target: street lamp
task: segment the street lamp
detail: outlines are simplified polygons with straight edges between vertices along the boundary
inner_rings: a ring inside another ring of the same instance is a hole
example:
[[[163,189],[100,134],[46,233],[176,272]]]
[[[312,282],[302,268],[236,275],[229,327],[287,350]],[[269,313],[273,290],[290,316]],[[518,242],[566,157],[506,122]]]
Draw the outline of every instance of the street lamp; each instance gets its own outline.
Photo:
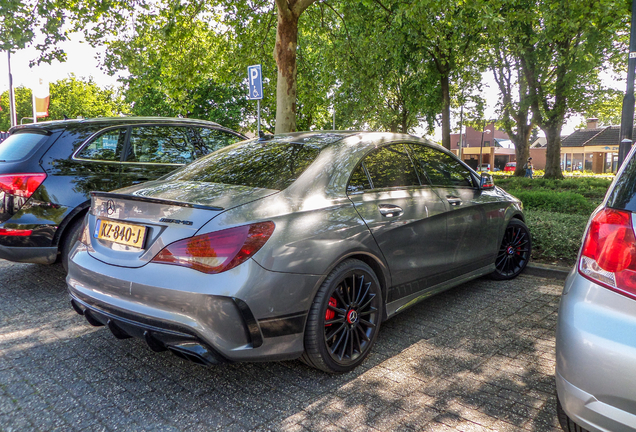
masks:
[[[482,131],[480,147],[479,166],[479,171],[481,171],[482,167],[482,161],[483,147],[484,137],[484,133],[489,134],[490,134],[490,130],[486,130],[485,128],[486,126],[484,123],[484,128]]]

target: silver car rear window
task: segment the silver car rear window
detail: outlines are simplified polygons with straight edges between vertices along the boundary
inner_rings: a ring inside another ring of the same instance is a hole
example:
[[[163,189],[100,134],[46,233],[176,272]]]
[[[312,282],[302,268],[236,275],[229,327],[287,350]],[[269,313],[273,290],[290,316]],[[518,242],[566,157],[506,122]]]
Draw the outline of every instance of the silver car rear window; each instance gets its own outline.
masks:
[[[171,175],[165,178],[166,180],[206,182],[245,186],[278,190],[283,190],[293,183],[317,157],[321,150],[315,146],[290,142],[254,141],[249,141],[240,144],[224,148],[196,161]]]
[[[18,161],[24,159],[42,143],[48,139],[47,135],[32,133],[15,133],[2,142],[0,144],[0,161],[9,162]]]
[[[621,176],[616,179],[615,185],[608,198],[607,206],[609,207],[621,210],[627,210],[632,212],[636,212],[636,160],[633,156],[631,159],[625,161],[626,166]]]

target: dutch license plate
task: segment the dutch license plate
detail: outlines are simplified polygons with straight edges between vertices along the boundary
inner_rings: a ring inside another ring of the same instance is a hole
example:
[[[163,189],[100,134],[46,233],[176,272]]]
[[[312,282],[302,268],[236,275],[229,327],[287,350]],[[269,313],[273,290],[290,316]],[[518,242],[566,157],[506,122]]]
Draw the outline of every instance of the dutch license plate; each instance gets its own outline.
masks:
[[[107,220],[98,220],[95,236],[99,239],[110,241],[116,243],[143,249],[143,246],[146,234],[146,227],[142,226]]]

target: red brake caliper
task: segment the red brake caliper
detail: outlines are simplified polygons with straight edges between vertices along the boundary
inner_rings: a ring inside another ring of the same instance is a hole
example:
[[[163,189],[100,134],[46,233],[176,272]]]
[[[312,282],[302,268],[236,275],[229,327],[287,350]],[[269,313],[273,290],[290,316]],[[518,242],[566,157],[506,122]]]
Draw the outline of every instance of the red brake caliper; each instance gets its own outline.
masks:
[[[325,316],[325,321],[327,321],[332,320],[335,316],[335,312],[329,309],[327,309]],[[335,298],[331,297],[328,303],[329,305],[330,306],[335,307],[337,306],[337,302]],[[329,326],[332,324],[325,324],[325,326]]]

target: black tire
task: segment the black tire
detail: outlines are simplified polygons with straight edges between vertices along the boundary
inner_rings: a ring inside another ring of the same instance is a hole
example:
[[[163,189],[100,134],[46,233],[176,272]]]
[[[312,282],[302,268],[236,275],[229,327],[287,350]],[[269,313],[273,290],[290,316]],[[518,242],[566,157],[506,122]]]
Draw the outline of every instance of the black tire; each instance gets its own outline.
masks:
[[[310,366],[331,373],[342,373],[350,371],[362,363],[369,353],[377,338],[383,311],[383,302],[380,284],[372,269],[362,261],[351,259],[341,263],[333,270],[322,284],[315,297],[309,312],[304,337],[305,352],[301,359]]]
[[[84,225],[85,213],[84,213],[79,216],[70,222],[65,231],[64,236],[61,242],[60,253],[61,257],[60,257],[64,270],[68,273],[68,261],[70,252],[75,243],[79,238]]]
[[[512,279],[519,275],[525,268],[530,258],[531,252],[531,238],[530,233],[526,225],[520,220],[516,219],[512,219],[506,228],[495,262],[495,271],[491,273],[491,277],[496,280],[505,280]]]
[[[559,422],[562,429],[566,432],[589,432],[588,430],[583,428],[579,426],[570,419],[563,409],[559,399],[557,398],[557,413]]]

